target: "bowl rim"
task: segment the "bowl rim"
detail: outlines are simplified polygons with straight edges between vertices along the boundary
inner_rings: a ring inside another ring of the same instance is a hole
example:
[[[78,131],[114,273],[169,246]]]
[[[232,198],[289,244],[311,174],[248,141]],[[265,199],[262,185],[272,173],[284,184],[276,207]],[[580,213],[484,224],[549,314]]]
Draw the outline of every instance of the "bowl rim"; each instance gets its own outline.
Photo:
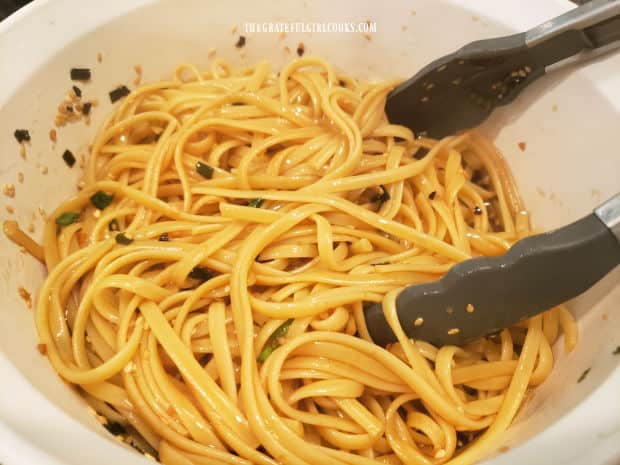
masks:
[[[494,458],[493,465],[508,465],[512,463],[528,462],[528,458],[544,454],[546,442],[562,443],[563,438],[573,436],[577,430],[586,431],[592,419],[609,411],[608,399],[620,401],[620,364],[611,372],[609,376],[573,409],[543,431],[511,450]],[[83,29],[73,30],[61,39],[55,39],[58,44],[67,44],[83,33],[116,17],[159,0],[107,0],[103,3],[96,0],[81,0],[87,14],[81,18]],[[37,463],[41,465],[63,465],[62,461],[30,443],[27,438],[8,428],[0,419],[0,458],[14,465]],[[11,58],[13,53],[3,41],[7,35],[18,35],[18,29],[37,19],[47,7],[50,11],[61,12],[73,3],[77,5],[77,0],[35,0],[0,22],[0,41],[3,51],[0,62],[15,63]],[[576,464],[609,464],[620,456],[620,429],[610,434],[606,441],[597,443],[602,448],[594,458],[578,444],[565,443],[566,447],[575,451]],[[21,385],[33,392],[25,394],[32,397],[43,407],[52,411],[52,415],[66,415],[30,386],[25,386],[28,382],[0,350],[0,379],[11,384]],[[19,86],[19,81],[28,76],[49,56],[45,50],[32,52],[37,56],[33,62],[18,62],[14,80],[10,82],[8,91],[4,98],[11,95]],[[496,0],[443,0],[458,6],[468,8],[487,15],[487,8],[497,11]],[[574,5],[567,0],[528,0],[528,8],[543,7],[561,13]],[[101,437],[76,421],[76,426],[82,428],[95,438]],[[56,15],[55,21],[64,21],[63,15]],[[4,100],[0,95],[0,107]],[[51,43],[52,50],[57,50]],[[132,454],[135,460],[140,459]]]

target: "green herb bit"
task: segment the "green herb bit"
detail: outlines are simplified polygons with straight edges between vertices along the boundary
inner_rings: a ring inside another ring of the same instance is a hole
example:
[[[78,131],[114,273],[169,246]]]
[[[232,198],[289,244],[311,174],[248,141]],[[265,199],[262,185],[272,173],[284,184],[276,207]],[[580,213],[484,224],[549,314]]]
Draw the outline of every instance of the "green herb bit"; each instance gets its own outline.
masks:
[[[206,164],[201,162],[197,162],[195,166],[196,166],[196,170],[200,175],[206,179],[210,179],[213,177],[214,169],[214,168]]]
[[[264,202],[264,199],[262,198],[256,198],[252,200],[247,204],[248,207],[259,208],[261,207]]]
[[[107,194],[101,191],[98,191],[90,197],[91,203],[97,208],[101,210],[105,209],[106,207],[110,205],[114,198],[114,194]]]
[[[111,231],[120,231],[120,226],[117,220],[115,219],[114,219],[110,221],[108,225],[108,230]]]
[[[115,240],[118,244],[123,245],[128,245],[132,243],[133,241],[133,239],[128,237],[122,233],[120,233],[115,236]]]
[[[188,277],[194,279],[202,281],[207,281],[213,277],[213,273],[212,272],[209,268],[196,266],[198,267],[194,267],[188,275]]]
[[[263,349],[257,358],[257,361],[264,363],[274,350],[280,346],[279,339],[285,337],[288,332],[293,321],[293,318],[287,320],[278,327],[270,336],[264,346]]]
[[[55,221],[57,225],[62,226],[67,226],[69,225],[77,222],[80,216],[80,213],[76,212],[65,212],[58,216]]]

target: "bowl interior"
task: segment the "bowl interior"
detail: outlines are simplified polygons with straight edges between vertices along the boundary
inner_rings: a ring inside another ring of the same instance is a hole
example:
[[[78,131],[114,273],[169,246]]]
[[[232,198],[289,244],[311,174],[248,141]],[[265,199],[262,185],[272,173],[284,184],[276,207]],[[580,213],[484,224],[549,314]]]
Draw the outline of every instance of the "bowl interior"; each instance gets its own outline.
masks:
[[[374,78],[407,77],[429,61],[472,40],[522,30],[567,10],[569,4],[560,0],[529,2],[526,12],[518,0],[393,1],[387,9],[382,2],[278,1],[259,5],[238,0],[185,0],[182,6],[173,1],[111,1],[104,3],[58,0],[54,2],[40,1],[0,27],[0,63],[11,72],[0,100],[0,127],[5,135],[0,140],[0,184],[15,183],[16,198],[1,198],[0,219],[17,219],[23,227],[33,223],[37,239],[43,231],[39,208],[49,211],[74,192],[80,168],[69,169],[60,158],[65,149],[85,156],[89,141],[111,107],[107,93],[121,83],[134,88],[134,65],[141,65],[145,82],[168,76],[179,62],[194,62],[200,69],[210,66],[209,50],[239,66],[269,58],[275,70],[294,56],[298,43],[304,42],[306,53],[325,57],[336,67],[356,76]],[[536,228],[549,229],[580,217],[617,190],[620,161],[617,151],[617,124],[620,108],[620,54],[591,58],[586,66],[569,64],[533,85],[512,106],[498,110],[482,129],[497,142],[511,166]],[[4,380],[0,397],[0,438],[10,438],[15,451],[0,449],[17,463],[79,463],[104,464],[117,459],[129,464],[146,460],[114,441],[86,410],[79,396],[57,377],[39,352],[31,314],[17,294],[20,285],[35,295],[45,275],[41,265],[8,242],[0,250],[0,319],[0,378]],[[505,439],[511,450],[488,463],[510,463],[525,458],[535,464],[541,457],[526,447],[515,447],[543,430],[557,452],[571,450],[550,427],[602,384],[619,364],[612,352],[620,342],[620,326],[618,270],[569,306],[579,318],[581,343],[573,354],[565,355],[560,342],[555,348],[556,370],[528,401]],[[79,123],[60,128],[55,145],[49,139],[57,106],[71,86],[70,67],[91,67],[93,82],[80,86],[85,96],[99,99],[90,127]],[[283,38],[276,33],[243,34],[243,21],[367,21],[376,21],[378,31],[369,39],[358,33],[289,33]],[[618,414],[603,424],[592,424],[591,446],[620,452],[597,434],[620,424]],[[33,140],[23,161],[11,132],[18,128],[29,128]],[[248,37],[243,50],[234,48],[240,33]],[[583,370],[592,368],[585,381],[576,383]],[[67,436],[80,445],[66,449]],[[19,171],[25,176],[23,184],[16,182]],[[8,214],[6,206],[14,207],[15,214]],[[603,396],[597,404],[611,401]]]

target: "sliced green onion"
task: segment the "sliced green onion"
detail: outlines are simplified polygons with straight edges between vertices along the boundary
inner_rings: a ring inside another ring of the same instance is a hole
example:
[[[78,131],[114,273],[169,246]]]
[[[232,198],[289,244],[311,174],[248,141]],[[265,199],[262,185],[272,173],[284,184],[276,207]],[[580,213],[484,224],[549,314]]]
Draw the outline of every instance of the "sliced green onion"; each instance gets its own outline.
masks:
[[[68,150],[65,150],[62,156],[62,157],[65,162],[70,168],[73,167],[76,161],[75,157],[71,151],[67,149]]]
[[[264,346],[263,349],[257,358],[258,362],[264,363],[274,350],[278,348],[280,345],[279,339],[285,337],[288,332],[293,321],[293,318],[287,320],[278,327],[270,336]]]
[[[98,191],[90,197],[91,203],[97,208],[101,210],[105,209],[106,207],[110,205],[114,198],[114,194],[107,194],[102,191]]]
[[[213,273],[209,268],[196,266],[198,267],[194,267],[188,275],[190,278],[202,281],[207,281],[213,277]]]
[[[381,185],[380,186],[381,190],[382,190],[381,194],[378,194],[374,196],[371,200],[373,202],[378,202],[380,207],[383,203],[387,202],[391,198],[389,193],[385,186]]]
[[[247,204],[248,207],[259,208],[260,208],[263,203],[264,203],[264,199],[262,198],[256,198],[252,200]]]
[[[117,220],[115,219],[114,219],[110,221],[108,225],[108,230],[111,231],[120,231],[120,226]]]
[[[62,226],[67,226],[69,225],[77,222],[80,216],[80,213],[76,212],[65,212],[58,216],[55,221],[57,225]]]
[[[133,241],[134,240],[126,236],[122,233],[120,233],[115,236],[115,240],[118,244],[123,245],[128,245],[132,243]]]
[[[214,171],[214,168],[206,164],[201,162],[197,162],[195,166],[196,166],[196,170],[200,175],[206,179],[211,179],[213,175]]]

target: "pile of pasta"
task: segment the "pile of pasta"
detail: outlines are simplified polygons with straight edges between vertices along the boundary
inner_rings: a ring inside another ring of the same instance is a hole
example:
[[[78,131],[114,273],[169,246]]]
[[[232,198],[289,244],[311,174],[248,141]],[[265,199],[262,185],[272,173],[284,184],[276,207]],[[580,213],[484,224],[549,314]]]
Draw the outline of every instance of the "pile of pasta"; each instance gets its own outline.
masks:
[[[61,377],[77,386],[89,405],[127,434],[128,440],[168,465],[210,464],[469,464],[497,448],[530,389],[542,383],[554,367],[551,347],[563,329],[568,350],[576,343],[576,323],[562,306],[468,345],[439,347],[406,338],[395,316],[394,299],[403,286],[438,279],[455,263],[473,256],[502,254],[530,228],[511,176],[496,148],[478,132],[467,132],[438,140],[415,136],[409,129],[389,123],[384,112],[385,97],[398,82],[364,82],[337,72],[322,59],[304,56],[274,74],[268,61],[240,71],[217,59],[206,72],[186,63],[177,68],[171,80],[142,85],[119,104],[95,137],[78,194],[60,205],[48,220],[44,234],[45,260],[49,273],[38,299],[35,324],[50,361]],[[368,334],[362,309],[367,302],[380,302],[399,342],[384,348],[374,344]]]

